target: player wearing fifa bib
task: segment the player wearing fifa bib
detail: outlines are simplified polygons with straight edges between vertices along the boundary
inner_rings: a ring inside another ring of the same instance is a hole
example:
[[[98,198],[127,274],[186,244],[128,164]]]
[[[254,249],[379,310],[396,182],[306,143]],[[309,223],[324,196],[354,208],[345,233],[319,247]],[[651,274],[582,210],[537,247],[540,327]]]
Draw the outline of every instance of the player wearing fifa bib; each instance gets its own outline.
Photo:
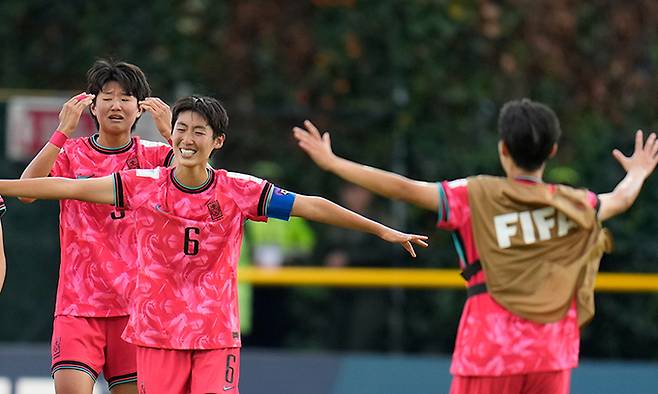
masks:
[[[596,195],[586,190],[542,183],[545,163],[556,153],[561,132],[559,122],[554,112],[543,104],[524,99],[507,102],[500,111],[498,153],[506,177],[475,176],[451,182],[424,182],[356,163],[335,155],[332,151],[329,133],[321,134],[311,122],[305,122],[305,129],[294,127],[293,132],[301,147],[320,167],[379,195],[404,201],[439,214],[438,228],[453,231],[463,275],[467,282],[467,299],[459,325],[451,369],[453,376],[450,394],[565,394],[569,393],[571,370],[578,365],[579,326],[591,319],[594,313],[593,291],[595,278],[602,253],[610,250],[609,236],[599,223],[625,212],[636,199],[646,178],[653,172],[658,162],[656,134],[650,134],[645,143],[642,132],[636,133],[636,146],[632,157],[627,157],[617,150],[612,153],[626,171],[626,176],[612,192]]]
[[[208,97],[187,97],[178,100],[172,109],[172,141],[177,163],[175,168],[120,171],[110,176],[89,179],[43,178],[0,182],[0,191],[8,195],[47,199],[71,199],[115,205],[120,213],[132,212],[136,243],[131,245],[137,252],[137,276],[130,307],[130,318],[123,337],[137,346],[137,372],[139,394],[182,393],[238,393],[240,336],[237,297],[237,265],[245,220],[265,221],[269,218],[287,219],[292,216],[371,233],[389,242],[399,244],[415,257],[412,244],[426,247],[425,236],[405,234],[363,217],[322,198],[287,192],[259,178],[208,168],[208,160],[212,152],[223,147],[229,117],[218,100]]]

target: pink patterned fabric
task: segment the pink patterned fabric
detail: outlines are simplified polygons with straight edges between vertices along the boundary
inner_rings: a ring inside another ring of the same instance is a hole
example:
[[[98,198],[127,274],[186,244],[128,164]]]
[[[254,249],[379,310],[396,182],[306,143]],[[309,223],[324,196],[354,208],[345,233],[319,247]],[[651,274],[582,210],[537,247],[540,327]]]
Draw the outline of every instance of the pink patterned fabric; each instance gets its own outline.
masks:
[[[75,200],[61,200],[60,205],[60,233],[61,261],[55,315],[98,317],[124,316],[128,314],[128,294],[135,275],[136,259],[135,238],[132,213],[116,211],[112,206],[83,202]],[[134,168],[151,168],[162,165],[170,158],[171,146],[142,140],[134,136],[126,147],[116,150],[108,150],[97,145],[95,136],[67,140],[51,171],[51,176],[74,178],[102,177],[123,169]]]
[[[116,202],[118,207],[134,212],[137,238],[138,262],[137,284],[131,304],[130,319],[123,335],[124,339],[139,346],[168,349],[214,349],[240,346],[239,322],[237,292],[237,267],[245,220],[267,221],[265,214],[271,184],[261,179],[222,170],[209,170],[209,182],[199,189],[188,189],[178,183],[173,175],[173,169],[158,168],[154,170],[123,171],[115,174]]]
[[[495,302],[487,292],[467,299],[460,321],[450,370],[453,375],[468,376],[498,376],[563,370],[577,367],[580,338],[575,303],[575,299],[565,318],[557,322],[548,324],[536,323],[516,316]],[[437,225],[441,229],[456,231],[463,247],[466,261],[470,263],[479,259],[471,225],[471,213],[468,200],[467,180],[461,180],[441,183],[448,203],[447,213]],[[481,271],[472,277],[468,284],[470,286],[487,281],[483,271]],[[596,195],[590,192],[590,201],[593,207],[599,202]]]

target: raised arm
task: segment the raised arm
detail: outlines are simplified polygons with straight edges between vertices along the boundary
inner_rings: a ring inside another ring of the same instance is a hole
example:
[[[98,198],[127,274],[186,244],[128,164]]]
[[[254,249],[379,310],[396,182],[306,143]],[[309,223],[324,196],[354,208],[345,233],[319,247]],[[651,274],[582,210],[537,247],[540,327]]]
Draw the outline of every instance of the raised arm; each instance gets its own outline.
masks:
[[[624,212],[632,206],[636,199],[646,179],[654,170],[658,161],[658,143],[655,133],[651,133],[644,144],[643,132],[640,130],[636,133],[634,153],[628,158],[617,149],[613,150],[613,155],[619,162],[626,172],[626,176],[622,180],[615,188],[612,192],[599,195],[600,205],[598,213],[598,217],[602,222]]]
[[[78,125],[82,112],[90,105],[95,95],[81,93],[68,100],[63,106],[59,114],[59,118],[60,122],[57,131],[63,133],[66,137],[70,137]],[[22,179],[41,177],[45,177],[49,175],[60,151],[61,147],[54,144],[53,142],[49,141],[45,145],[26,167],[21,176]],[[30,198],[22,197],[18,199],[25,203],[31,203],[36,199]]]
[[[438,210],[438,189],[435,183],[416,181],[394,173],[367,166],[336,156],[332,151],[329,133],[320,134],[317,128],[309,121],[304,121],[305,128],[293,127],[293,133],[299,145],[319,167],[336,175],[352,183],[356,184],[377,194],[392,199],[401,200],[425,209],[433,211]]]
[[[388,242],[401,244],[403,248],[409,252],[411,256],[416,257],[412,244],[418,245],[422,247],[427,247],[426,236],[407,234],[397,231],[342,207],[332,202],[320,197],[306,196],[297,194],[291,210],[291,215],[301,217],[313,221],[374,234],[379,237]]]
[[[13,180],[0,180],[0,195],[17,197],[20,196],[36,199],[57,200],[72,199],[96,203],[109,204],[114,204],[114,185],[113,174],[102,178],[80,179],[74,179],[54,177]]]

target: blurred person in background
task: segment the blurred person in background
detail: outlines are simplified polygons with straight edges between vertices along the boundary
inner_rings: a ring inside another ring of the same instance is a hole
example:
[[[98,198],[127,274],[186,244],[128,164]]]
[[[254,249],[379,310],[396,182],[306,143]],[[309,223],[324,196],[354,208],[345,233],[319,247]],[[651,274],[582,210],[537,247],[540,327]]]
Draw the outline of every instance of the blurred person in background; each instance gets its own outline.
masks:
[[[370,233],[388,242],[401,245],[410,255],[416,256],[412,244],[426,247],[425,236],[406,234],[354,213],[323,198],[296,194],[279,188],[264,180],[248,175],[213,169],[208,166],[209,156],[224,145],[229,117],[219,101],[210,97],[189,96],[179,99],[172,108],[172,142],[176,157],[176,166],[168,168],[121,170],[105,177],[86,179],[71,179],[59,177],[0,181],[0,194],[46,199],[73,199],[103,204],[113,204],[121,212],[134,211],[134,224],[137,242],[130,245],[138,250],[138,268],[130,303],[130,316],[122,337],[136,346],[139,393],[237,393],[240,373],[240,337],[237,298],[237,261],[243,234],[243,224],[246,220],[263,221],[273,218],[285,220],[293,216]]]
[[[390,290],[372,288],[364,289],[338,288],[332,290],[329,302],[330,329],[324,335],[332,348],[354,351],[387,351],[389,337],[387,329],[391,303]],[[390,266],[394,257],[389,249],[373,243],[371,237],[344,231],[340,229],[332,229],[327,235],[327,248],[324,260],[326,266],[335,268],[352,267],[375,267]],[[369,217],[384,217],[373,208],[373,194],[367,190],[349,183],[343,185],[339,192],[339,202],[350,210]]]
[[[337,156],[332,151],[329,133],[321,134],[311,122],[305,121],[305,129],[294,127],[293,132],[301,147],[321,168],[385,197],[404,201],[438,213],[438,227],[453,232],[468,296],[459,325],[451,367],[452,378],[451,393],[561,394],[570,392],[571,371],[578,363],[580,336],[579,328],[594,316],[593,291],[595,278],[602,253],[611,250],[611,239],[600,223],[626,211],[636,199],[645,180],[654,171],[657,161],[658,143],[653,132],[645,141],[641,131],[637,131],[633,155],[627,158],[618,149],[612,152],[627,174],[611,192],[597,195],[587,190],[543,183],[542,178],[546,162],[556,154],[561,131],[557,115],[546,105],[524,99],[507,102],[500,111],[498,153],[506,177],[475,176],[450,182],[430,182],[416,181],[397,174],[358,164]]]
[[[273,269],[284,266],[297,265],[307,262],[313,252],[316,241],[314,231],[305,219],[298,217],[291,217],[288,223],[281,221],[274,221],[267,223],[249,221],[245,222],[243,245],[239,265]],[[241,326],[245,344],[252,346],[279,346],[283,344],[290,327],[296,323],[290,316],[289,305],[295,292],[294,288],[259,286],[253,288],[250,284],[242,283],[238,287]],[[282,178],[282,169],[275,162],[261,161],[252,165],[252,173],[262,178],[273,181]]]
[[[60,204],[60,236],[61,258],[52,340],[52,371],[57,394],[90,394],[97,378],[102,371],[112,393],[137,393],[135,346],[122,340],[121,335],[128,320],[128,299],[136,274],[136,256],[133,212],[116,210],[109,206],[64,199]],[[173,151],[170,145],[143,140],[131,134],[143,112],[151,112],[161,136],[167,141],[171,135],[171,113],[169,107],[160,99],[151,96],[151,89],[144,73],[138,66],[124,62],[97,60],[87,72],[87,91],[67,100],[59,115],[60,123],[55,133],[22,173],[22,179],[50,176],[78,179],[103,177],[121,170],[137,168],[152,168],[169,164],[173,158]],[[76,128],[82,114],[88,108],[97,127],[97,133],[89,137],[69,138]],[[34,199],[22,198],[23,203]]]

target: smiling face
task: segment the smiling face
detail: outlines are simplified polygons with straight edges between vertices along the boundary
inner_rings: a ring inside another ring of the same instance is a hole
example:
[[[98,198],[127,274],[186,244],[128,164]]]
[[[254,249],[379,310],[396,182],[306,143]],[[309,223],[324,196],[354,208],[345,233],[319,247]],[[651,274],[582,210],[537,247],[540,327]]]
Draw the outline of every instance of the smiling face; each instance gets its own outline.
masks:
[[[130,133],[131,129],[141,114],[138,104],[137,98],[126,93],[120,84],[115,81],[108,81],[102,88],[95,99],[95,103],[92,104],[91,111],[98,121],[99,127],[99,132],[114,134]]]
[[[213,130],[204,116],[195,111],[188,110],[180,113],[177,118],[173,128],[172,139],[178,165],[189,167],[199,166],[205,168],[213,150],[221,148],[223,144],[225,136],[221,134],[217,137],[213,139]]]

